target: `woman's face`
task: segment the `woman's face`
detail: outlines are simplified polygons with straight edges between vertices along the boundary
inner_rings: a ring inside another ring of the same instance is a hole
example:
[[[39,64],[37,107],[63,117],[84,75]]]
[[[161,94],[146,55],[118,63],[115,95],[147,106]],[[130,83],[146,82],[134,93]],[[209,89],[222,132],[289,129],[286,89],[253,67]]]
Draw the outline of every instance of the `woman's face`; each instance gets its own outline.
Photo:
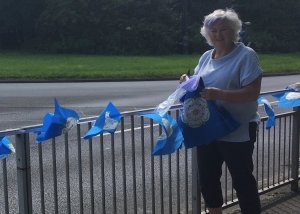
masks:
[[[213,25],[209,30],[209,34],[208,34],[214,47],[214,48],[222,50],[223,49],[231,48],[233,44],[234,37],[234,33],[233,31],[226,22],[227,21],[223,21]]]

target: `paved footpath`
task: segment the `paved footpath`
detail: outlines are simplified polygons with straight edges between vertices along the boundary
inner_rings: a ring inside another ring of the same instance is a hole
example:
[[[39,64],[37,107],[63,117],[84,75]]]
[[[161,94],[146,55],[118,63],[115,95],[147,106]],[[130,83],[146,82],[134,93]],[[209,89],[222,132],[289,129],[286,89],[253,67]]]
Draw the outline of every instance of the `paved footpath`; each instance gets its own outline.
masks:
[[[262,205],[262,214],[300,214],[300,190],[299,192],[295,192],[291,191],[290,186],[291,185],[286,185],[288,186],[285,186],[269,192],[265,194],[260,196]],[[241,213],[239,208],[237,204],[236,206],[223,210],[223,214],[237,214]],[[300,186],[300,181],[299,183],[299,188]]]

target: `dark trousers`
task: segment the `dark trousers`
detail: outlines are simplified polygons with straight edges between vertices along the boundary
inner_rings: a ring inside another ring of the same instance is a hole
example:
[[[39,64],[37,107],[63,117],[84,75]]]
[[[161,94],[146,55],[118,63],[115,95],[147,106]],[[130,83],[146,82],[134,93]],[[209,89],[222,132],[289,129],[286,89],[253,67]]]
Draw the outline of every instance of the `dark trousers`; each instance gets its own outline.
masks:
[[[255,178],[252,173],[253,171],[253,162],[252,157],[256,135],[256,123],[250,123],[249,125],[250,141],[244,142],[231,142],[217,141],[207,145],[202,145],[197,148],[198,156],[198,165],[201,191],[207,207],[214,208],[221,207],[223,203],[222,189],[220,180],[222,173],[222,165],[224,161],[227,165],[232,177],[233,186],[236,191],[240,207],[243,214],[257,214],[261,212],[260,202]]]

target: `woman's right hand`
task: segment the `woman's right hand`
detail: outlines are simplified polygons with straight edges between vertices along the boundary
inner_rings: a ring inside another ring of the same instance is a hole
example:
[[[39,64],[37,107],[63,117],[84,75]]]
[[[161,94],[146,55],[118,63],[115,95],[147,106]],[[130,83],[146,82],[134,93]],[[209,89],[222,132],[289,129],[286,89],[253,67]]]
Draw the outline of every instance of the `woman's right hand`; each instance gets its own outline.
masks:
[[[179,80],[180,83],[184,82],[188,79],[188,75],[186,74],[182,74]]]

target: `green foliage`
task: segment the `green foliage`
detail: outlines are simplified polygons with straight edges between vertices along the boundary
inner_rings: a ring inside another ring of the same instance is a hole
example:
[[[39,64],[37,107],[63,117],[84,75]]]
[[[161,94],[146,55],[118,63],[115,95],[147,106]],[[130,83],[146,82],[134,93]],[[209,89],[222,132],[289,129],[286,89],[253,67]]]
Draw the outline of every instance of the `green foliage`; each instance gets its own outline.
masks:
[[[86,2],[79,2],[72,0],[64,1],[56,0],[49,3],[46,10],[42,13],[38,24],[40,43],[40,48],[53,52],[101,53],[110,54],[135,54],[139,53],[148,54],[153,54],[172,53],[176,52],[176,41],[178,40],[176,30],[178,27],[178,21],[167,7],[162,7],[144,1],[136,2],[94,1]]]
[[[246,21],[249,21],[253,24],[251,25],[250,38],[255,48],[259,51],[266,52],[294,52],[299,50],[300,44],[300,40],[298,39],[300,36],[300,15],[299,11],[300,7],[300,0],[270,0],[258,1],[254,4],[253,1],[249,1],[243,0],[239,5],[238,10],[241,15],[241,18]]]
[[[248,37],[252,44],[254,49],[261,52],[294,52],[299,50],[300,46],[300,0],[294,0],[174,0],[91,0],[87,1],[77,0],[52,0],[48,1],[34,0],[11,0],[9,1],[0,1],[0,49],[18,49],[41,51],[51,53],[78,53],[101,54],[121,54],[125,55],[140,54],[148,55],[159,54],[189,53],[202,52],[208,48],[207,44],[199,33],[203,17],[217,8],[234,8],[239,14],[243,21],[251,21],[251,25]]]
[[[16,0],[12,0],[8,1],[0,1],[0,49],[18,49],[24,47],[28,48],[33,45],[33,41],[36,37],[36,32],[35,25],[39,17],[41,12],[44,8],[44,4],[43,1],[37,0],[24,1]]]

